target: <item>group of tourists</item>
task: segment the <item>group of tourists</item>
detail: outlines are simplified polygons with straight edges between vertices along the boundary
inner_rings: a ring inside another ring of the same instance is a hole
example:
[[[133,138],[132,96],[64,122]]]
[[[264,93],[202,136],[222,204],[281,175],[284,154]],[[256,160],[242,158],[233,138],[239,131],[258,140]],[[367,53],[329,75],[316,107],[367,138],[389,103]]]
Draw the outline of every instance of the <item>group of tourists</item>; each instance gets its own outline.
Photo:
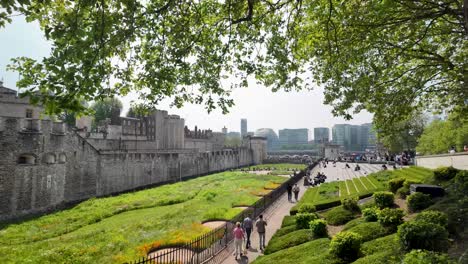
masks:
[[[247,254],[247,249],[251,248],[251,241],[250,239],[254,226],[253,220],[248,216],[243,220],[242,224],[239,222],[236,223],[236,226],[233,231],[235,250],[234,254],[236,261],[239,255],[241,257]],[[255,223],[255,227],[258,233],[259,237],[259,247],[262,252],[265,248],[265,237],[267,222],[263,219],[263,215],[260,215],[258,219]],[[244,240],[245,242],[245,248],[244,245]]]
[[[288,200],[289,202],[293,202],[292,199],[292,195],[294,192],[294,197],[297,203],[300,190],[299,186],[296,184],[295,183],[293,187],[290,183],[287,187]]]

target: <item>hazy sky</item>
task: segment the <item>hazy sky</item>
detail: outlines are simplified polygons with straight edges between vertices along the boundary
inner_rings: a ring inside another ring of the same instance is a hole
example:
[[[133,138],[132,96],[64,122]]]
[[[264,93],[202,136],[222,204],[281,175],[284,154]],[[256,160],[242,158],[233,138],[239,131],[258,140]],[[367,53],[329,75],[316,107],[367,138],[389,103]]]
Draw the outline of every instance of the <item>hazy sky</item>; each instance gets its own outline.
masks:
[[[219,132],[224,125],[230,131],[240,131],[240,118],[248,118],[248,131],[254,131],[259,128],[272,128],[276,131],[283,128],[306,128],[310,129],[321,126],[332,128],[333,124],[342,123],[359,124],[371,122],[372,116],[367,112],[354,116],[353,120],[348,121],[332,116],[330,107],[323,104],[323,91],[320,87],[312,91],[292,92],[272,92],[267,88],[257,85],[253,81],[249,88],[238,89],[233,92],[233,97],[235,104],[228,115],[223,115],[218,109],[208,115],[203,105],[188,105],[181,109],[169,108],[169,102],[165,102],[157,108],[167,110],[172,114],[177,114],[184,118],[186,125],[193,129],[195,125],[203,129],[211,129]],[[6,71],[6,65],[10,63],[11,58],[25,56],[38,59],[49,54],[50,48],[37,24],[26,23],[22,17],[16,17],[13,22],[5,28],[0,28],[0,79],[4,78],[4,86],[16,89],[15,83],[18,79],[18,73]],[[123,98],[125,112],[128,108],[132,98]]]

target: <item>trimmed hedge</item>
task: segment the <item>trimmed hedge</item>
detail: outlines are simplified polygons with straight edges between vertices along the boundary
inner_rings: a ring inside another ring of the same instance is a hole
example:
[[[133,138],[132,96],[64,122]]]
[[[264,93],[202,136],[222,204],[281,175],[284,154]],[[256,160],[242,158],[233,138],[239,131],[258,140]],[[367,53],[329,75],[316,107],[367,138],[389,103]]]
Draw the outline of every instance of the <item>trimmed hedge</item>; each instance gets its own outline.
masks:
[[[393,192],[391,193],[396,193],[399,188],[403,187],[403,185],[405,181],[405,179],[401,178],[396,178],[389,181],[388,180],[389,191]]]
[[[341,200],[341,201],[343,208],[352,212],[360,212],[360,209],[358,205],[358,197],[349,197]]]
[[[327,237],[328,235],[327,227],[327,223],[325,220],[321,219],[315,219],[317,220],[312,220],[309,224],[312,234],[314,238]]]
[[[464,194],[468,193],[468,170],[461,170],[463,171],[459,171],[456,175],[454,181],[455,188],[459,193]]]
[[[380,209],[376,207],[370,207],[362,210],[362,215],[364,219],[368,222],[374,222],[378,220],[378,214],[380,213]]]
[[[380,192],[375,192],[373,195],[376,206],[382,209],[383,208],[389,207],[393,206],[394,202],[394,194],[391,192],[387,192],[384,191]]]
[[[401,224],[398,228],[397,236],[402,249],[408,252],[413,249],[424,249],[434,251],[439,251],[443,252],[447,250],[448,246],[448,232],[444,228],[439,225],[422,221],[412,221]]]
[[[408,209],[413,212],[424,209],[428,207],[432,204],[432,200],[430,195],[419,192],[415,192],[407,197],[407,201]]]
[[[449,227],[448,226],[448,218],[447,214],[444,213],[439,211],[428,210],[422,212],[416,216],[415,221],[422,221],[439,225],[445,228]]]
[[[308,229],[303,229],[301,230],[297,230],[285,235],[270,240],[264,252],[265,255],[271,254],[278,251],[295,246],[305,243],[313,239],[310,230]]]
[[[350,211],[345,209],[341,206],[337,207],[336,207],[325,213],[325,220],[326,218],[328,224],[331,225],[341,225],[346,223],[351,220],[355,218],[354,213]]]
[[[296,228],[299,230],[300,229],[308,229],[310,221],[320,218],[319,217],[316,213],[298,213],[295,217]]]
[[[360,224],[353,227],[347,230],[347,231],[356,233],[360,235],[361,235],[363,243],[364,242],[372,240],[373,240],[377,238],[385,236],[389,234],[389,229],[387,229],[380,224],[376,222],[367,222]]]
[[[402,209],[398,209],[384,208],[378,214],[378,221],[382,226],[387,227],[391,229],[396,229],[397,226],[403,223],[403,218],[405,214],[403,210]]]
[[[454,178],[459,171],[459,170],[455,168],[450,166],[451,167],[441,167],[434,170],[434,178],[439,181],[446,181],[451,179]]]
[[[276,237],[280,237],[295,231],[297,230],[297,228],[295,224],[291,225],[288,226],[284,227],[283,227],[277,230],[273,236],[272,239]]]
[[[295,216],[285,216],[282,221],[281,227],[283,228],[284,227],[292,225],[295,225]]]
[[[331,254],[340,258],[346,261],[353,261],[358,257],[360,253],[360,249],[362,242],[362,237],[358,234],[351,232],[341,232],[336,235],[330,243],[330,252]]]
[[[316,212],[316,207],[311,203],[304,203],[300,205],[298,209],[298,213],[312,213]]]
[[[447,254],[442,254],[430,251],[422,250],[412,250],[411,252],[407,253],[404,257],[403,264],[456,264],[457,262],[451,260]]]
[[[361,218],[357,218],[350,221],[344,225],[343,230],[345,231],[350,229],[356,226],[366,222],[364,218],[360,217]]]

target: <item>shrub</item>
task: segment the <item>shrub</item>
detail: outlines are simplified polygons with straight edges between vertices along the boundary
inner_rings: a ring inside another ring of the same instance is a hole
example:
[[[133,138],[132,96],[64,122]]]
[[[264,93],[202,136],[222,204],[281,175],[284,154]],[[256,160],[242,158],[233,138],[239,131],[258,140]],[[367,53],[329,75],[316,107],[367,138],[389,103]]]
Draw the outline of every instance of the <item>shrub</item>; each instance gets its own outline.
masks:
[[[406,196],[410,194],[410,189],[408,188],[410,187],[404,186],[400,188],[399,188],[396,193],[399,198],[406,199]]]
[[[265,255],[271,254],[280,250],[288,248],[302,244],[307,242],[311,240],[311,235],[309,230],[298,230],[290,233],[274,239],[270,240],[264,252]]]
[[[391,192],[386,192],[382,191],[384,192],[375,192],[373,196],[374,198],[375,203],[378,207],[382,209],[383,208],[390,207],[393,205],[394,201],[394,194]]]
[[[378,215],[380,211],[380,209],[376,207],[370,207],[362,210],[362,214],[365,220],[369,222],[374,222],[378,220]]]
[[[407,203],[409,210],[413,212],[424,209],[431,205],[432,203],[431,196],[428,194],[424,194],[420,192],[415,192],[407,197]]]
[[[388,182],[389,190],[390,191],[393,193],[396,193],[399,188],[403,187],[403,185],[405,181],[405,179],[401,178],[396,178],[394,179],[393,179]]]
[[[314,219],[316,220],[312,220],[309,224],[310,228],[312,231],[313,237],[317,238],[322,237],[324,237],[328,236],[327,227],[327,223],[325,220],[321,219]]]
[[[346,223],[354,218],[354,214],[350,211],[345,209],[341,206],[332,209],[325,214],[325,220],[326,218],[328,224],[333,225],[341,225]]]
[[[407,253],[404,257],[403,264],[456,264],[456,262],[451,260],[447,254],[442,254],[434,252],[423,250],[412,250],[411,252]]]
[[[293,206],[290,210],[290,214],[291,216],[295,216],[298,212],[299,205],[297,205]]]
[[[448,217],[445,213],[438,211],[429,210],[427,211],[422,212],[416,216],[415,221],[424,221],[430,223],[436,224],[446,228],[448,227]]]
[[[456,189],[459,193],[464,194],[468,193],[468,170],[462,170],[457,173],[455,177],[454,184]]]
[[[398,227],[397,235],[401,248],[406,251],[409,251],[413,249],[424,249],[434,251],[446,251],[448,247],[448,232],[444,228],[439,225],[422,221],[412,221],[404,223]]]
[[[311,221],[319,218],[317,214],[315,213],[297,213],[295,217],[296,228],[299,229],[308,229],[309,227],[309,222]]]
[[[382,226],[391,228],[392,229],[396,229],[396,227],[402,223],[403,223],[403,216],[405,215],[403,210],[399,209],[384,208],[379,212],[378,217],[378,221]]]
[[[405,187],[409,189],[410,189],[410,185],[413,184],[421,184],[422,182],[418,180],[406,180],[403,185],[403,187]]]
[[[330,244],[330,253],[344,260],[351,261],[356,259],[359,255],[362,242],[362,237],[358,234],[351,232],[340,232],[333,238]]]
[[[298,209],[298,212],[301,213],[312,213],[316,212],[316,208],[313,204],[309,203],[305,203],[301,205],[300,205]]]
[[[456,169],[450,166],[451,167],[441,167],[434,170],[434,178],[439,181],[446,181],[451,179],[455,177],[459,170]]]
[[[366,222],[361,224],[360,224],[353,227],[347,230],[347,231],[356,233],[357,234],[361,235],[363,243],[364,242],[369,241],[381,237],[385,236],[389,234],[389,230],[378,223],[376,222]]]
[[[360,212],[360,209],[358,205],[358,197],[350,197],[343,199],[341,202],[344,209],[354,212]]]

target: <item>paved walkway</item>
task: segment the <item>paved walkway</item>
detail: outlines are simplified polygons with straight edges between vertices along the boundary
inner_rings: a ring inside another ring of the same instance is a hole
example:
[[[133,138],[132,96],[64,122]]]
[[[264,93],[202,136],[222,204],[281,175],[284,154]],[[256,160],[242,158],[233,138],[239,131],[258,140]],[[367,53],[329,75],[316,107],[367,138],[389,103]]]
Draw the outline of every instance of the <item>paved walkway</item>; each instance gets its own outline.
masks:
[[[281,226],[282,221],[284,216],[288,215],[291,208],[296,205],[296,201],[292,203],[287,200],[287,193],[280,197],[277,201],[264,212],[264,218],[267,222],[266,237],[266,245],[273,235]],[[249,263],[256,259],[259,255],[260,256],[264,254],[259,250],[259,237],[254,227],[251,237],[251,248],[248,249],[248,255],[236,260],[232,254],[234,251],[234,247],[233,243],[230,243],[226,250],[220,253],[216,258],[209,262],[210,263],[234,264],[245,263]],[[299,199],[304,195],[306,188],[302,184],[302,179],[297,183],[300,187]],[[315,167],[313,171],[315,175],[318,171],[319,167]]]

